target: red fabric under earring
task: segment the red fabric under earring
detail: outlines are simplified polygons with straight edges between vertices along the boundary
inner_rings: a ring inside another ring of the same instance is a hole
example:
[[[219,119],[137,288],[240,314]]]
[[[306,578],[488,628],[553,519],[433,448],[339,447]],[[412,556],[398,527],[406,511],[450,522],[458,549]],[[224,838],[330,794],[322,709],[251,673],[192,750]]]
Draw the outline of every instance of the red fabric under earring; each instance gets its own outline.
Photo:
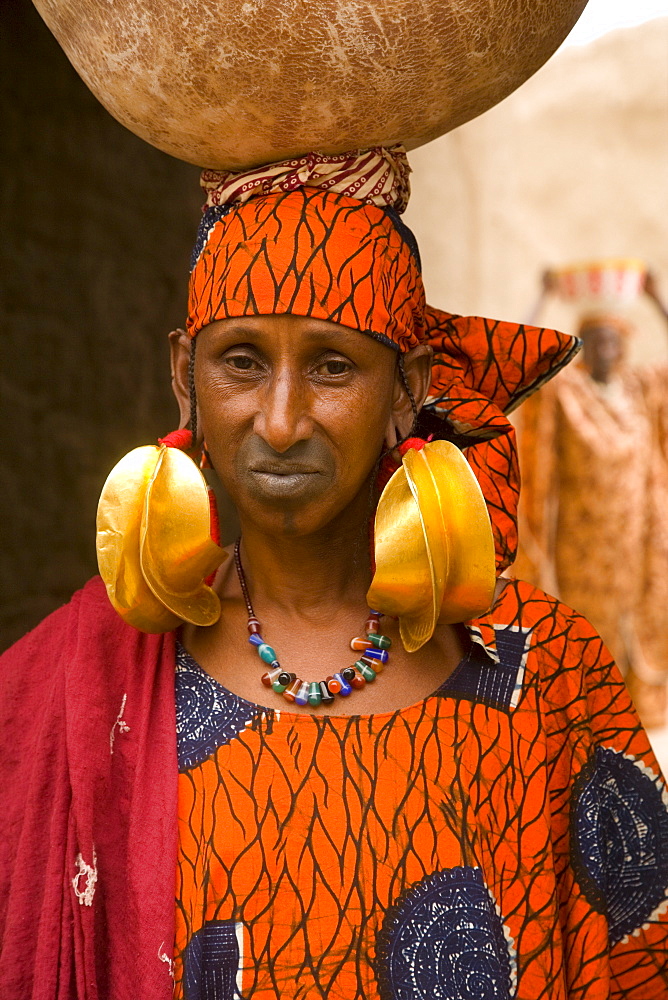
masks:
[[[179,449],[185,451],[191,450],[193,446],[192,432],[188,428],[183,428],[171,432],[163,438],[158,439],[158,443],[165,446]]]

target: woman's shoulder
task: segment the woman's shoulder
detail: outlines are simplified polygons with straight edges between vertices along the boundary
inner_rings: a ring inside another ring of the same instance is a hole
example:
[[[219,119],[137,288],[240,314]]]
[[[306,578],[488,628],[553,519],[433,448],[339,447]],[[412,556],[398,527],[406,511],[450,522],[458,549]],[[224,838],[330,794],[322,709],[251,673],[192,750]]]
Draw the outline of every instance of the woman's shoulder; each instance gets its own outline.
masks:
[[[604,690],[621,697],[624,704],[628,701],[623,680],[610,653],[596,629],[584,616],[555,597],[525,581],[510,578],[491,613],[496,634],[505,629],[515,630],[523,636],[526,653],[526,683],[534,678],[549,706],[557,708],[567,704],[574,705],[582,699],[591,699],[593,692]]]
[[[525,683],[534,685],[547,729],[563,733],[568,729],[588,732],[595,742],[600,739],[624,736],[623,742],[633,739],[642,729],[619,669],[596,629],[585,617],[556,598],[522,580],[510,580],[505,589],[496,617],[515,622],[527,637]]]
[[[9,664],[19,661],[24,662],[48,656],[52,659],[56,657],[60,649],[80,623],[86,620],[103,631],[111,627],[117,617],[107,598],[104,585],[100,577],[96,576],[91,579],[64,604],[45,617],[40,623],[12,645],[0,657],[0,663],[3,669]]]
[[[88,677],[99,674],[110,678],[115,674],[124,674],[136,664],[155,659],[165,646],[163,635],[145,635],[124,622],[111,605],[102,580],[98,575],[87,582],[69,601],[46,617],[42,622],[16,642],[0,656],[0,689],[3,698],[22,700],[32,688],[38,688],[43,692],[47,686],[64,683],[65,678],[78,677],[84,684]]]
[[[0,659],[0,708],[7,723],[2,732],[3,762],[11,761],[18,774],[33,753],[46,765],[46,758],[67,742],[83,748],[92,769],[92,758],[108,761],[110,735],[122,705],[132,714],[137,734],[151,717],[162,738],[173,738],[174,664],[174,634],[147,635],[126,624],[111,606],[102,580],[93,578],[67,604],[53,612],[44,621],[6,651]]]
[[[487,623],[497,630],[512,628],[532,634],[532,648],[539,652],[552,652],[570,642],[601,645],[602,641],[595,628],[584,616],[555,597],[526,581],[512,577],[498,581],[503,585],[489,613],[479,621]]]
[[[620,704],[628,702],[621,676],[597,632],[586,619],[551,595],[521,580],[503,579],[499,581],[496,601],[487,614],[466,624],[477,651],[475,661],[480,677],[476,681],[476,696],[484,700],[493,694],[494,703],[513,716],[516,725],[523,724],[548,730],[568,724],[564,716],[581,719],[599,709],[599,698],[591,699],[592,692],[603,691],[606,701],[621,696]],[[470,687],[473,683],[472,670],[466,675]]]

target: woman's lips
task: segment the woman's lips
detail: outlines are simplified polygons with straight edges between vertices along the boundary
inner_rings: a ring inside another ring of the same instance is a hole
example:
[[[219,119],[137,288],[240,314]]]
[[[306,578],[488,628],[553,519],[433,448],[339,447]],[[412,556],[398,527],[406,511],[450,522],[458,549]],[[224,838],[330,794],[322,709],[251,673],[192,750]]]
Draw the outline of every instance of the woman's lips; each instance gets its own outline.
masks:
[[[273,475],[289,475],[312,474],[318,474],[320,470],[315,468],[310,467],[294,463],[284,462],[286,463],[276,464],[264,463],[251,469],[252,472]]]
[[[316,485],[320,474],[318,470],[288,465],[279,467],[272,466],[260,467],[250,470],[253,479],[260,492],[267,496],[280,497],[296,497],[310,493]]]

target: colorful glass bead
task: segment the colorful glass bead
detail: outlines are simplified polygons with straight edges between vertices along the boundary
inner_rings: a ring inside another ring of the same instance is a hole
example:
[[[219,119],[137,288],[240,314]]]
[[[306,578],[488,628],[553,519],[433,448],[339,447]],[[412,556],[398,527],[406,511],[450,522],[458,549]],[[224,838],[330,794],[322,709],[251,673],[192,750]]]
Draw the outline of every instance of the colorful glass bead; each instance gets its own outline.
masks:
[[[274,662],[277,658],[276,654],[272,647],[265,643],[264,643],[258,647],[258,654],[263,661],[270,664]]]
[[[368,684],[374,681],[376,677],[376,671],[360,660],[356,665],[361,675]]]
[[[321,700],[322,704],[331,704],[334,700],[334,695],[331,694],[325,682],[319,682],[319,686],[321,694]]]
[[[308,682],[302,682],[295,697],[295,703],[301,706],[307,705],[309,700],[309,694],[310,686]]]
[[[346,697],[350,695],[352,691],[352,687],[343,677],[341,673],[335,673],[334,678],[340,685],[339,693],[341,697]]]
[[[366,682],[363,676],[356,670],[354,670],[354,677],[350,681],[352,688],[359,690],[365,686]]]
[[[280,667],[264,673],[261,677],[261,681],[265,687],[272,687],[274,683],[278,678],[281,673]]]
[[[368,657],[364,656],[360,658],[360,662],[365,663],[367,667],[369,667],[374,670],[375,674],[379,674],[383,672],[384,666],[383,660],[376,659],[372,659]]]
[[[248,620],[247,626],[248,630],[251,635],[255,634],[259,634],[260,630],[260,623],[258,619],[250,617]]]
[[[311,706],[318,707],[321,703],[322,698],[318,682],[310,682],[309,689],[309,694],[308,701]]]
[[[368,638],[374,647],[383,650],[388,650],[391,648],[392,642],[389,637],[379,634],[369,633]]]
[[[351,649],[357,651],[361,651],[366,649],[373,645],[373,643],[370,638],[355,637],[351,641],[350,645]]]
[[[365,651],[364,656],[372,659],[381,661],[382,663],[386,663],[388,660],[388,655],[387,651],[383,649],[369,648]]]
[[[351,682],[355,675],[355,669],[352,667],[346,667],[341,672],[341,677],[349,683]]]
[[[326,677],[326,682],[327,687],[331,694],[335,695],[340,693],[341,688],[341,684],[334,676],[330,675]]]
[[[257,633],[253,633],[249,635],[249,643],[257,647],[258,647],[264,644],[264,640],[263,640],[258,631]]]
[[[295,678],[295,675],[279,669],[276,677],[272,685],[272,689],[278,694],[282,694]]]
[[[295,678],[287,688],[283,692],[283,696],[287,701],[292,703],[296,701],[296,696],[302,684],[301,679],[295,677]]]

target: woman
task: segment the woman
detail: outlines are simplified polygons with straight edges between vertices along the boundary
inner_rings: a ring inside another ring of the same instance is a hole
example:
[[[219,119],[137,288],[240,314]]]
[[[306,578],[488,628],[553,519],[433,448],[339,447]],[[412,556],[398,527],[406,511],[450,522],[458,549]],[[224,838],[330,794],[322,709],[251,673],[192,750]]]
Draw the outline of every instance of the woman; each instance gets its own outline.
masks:
[[[667,593],[668,526],[665,514],[668,487],[665,436],[668,371],[663,365],[645,369],[632,368],[626,357],[632,329],[614,312],[588,315],[581,321],[578,333],[584,344],[582,363],[573,365],[524,408],[519,441],[523,474],[523,537],[534,543],[521,548],[521,573],[584,612],[603,636],[623,674],[644,725],[651,728],[665,723],[666,678],[668,674]],[[660,307],[653,280],[649,278],[648,291]]]
[[[30,753],[8,755],[22,795],[9,804],[12,884],[4,940],[5,982],[39,996],[166,997],[177,997],[506,998],[657,998],[666,996],[667,798],[662,779],[613,663],[593,629],[580,616],[520,581],[499,581],[492,609],[464,625],[439,625],[417,652],[404,651],[397,624],[365,604],[372,573],[368,534],[379,487],[404,456],[435,435],[465,448],[490,512],[499,574],[513,560],[518,482],[512,430],[504,414],[573,356],[575,343],[553,332],[445,315],[425,305],[415,242],[397,217],[406,193],[406,164],[400,151],[378,150],[370,162],[351,156],[332,173],[330,158],[307,157],[246,177],[205,174],[209,198],[194,256],[187,335],[172,335],[173,379],[187,433],[176,440],[203,450],[238,508],[242,535],[211,583],[221,609],[216,621],[146,636],[114,616],[99,580],[7,654],[5,673],[13,690],[9,746],[30,743]],[[26,959],[25,940],[31,932],[35,959]]]

